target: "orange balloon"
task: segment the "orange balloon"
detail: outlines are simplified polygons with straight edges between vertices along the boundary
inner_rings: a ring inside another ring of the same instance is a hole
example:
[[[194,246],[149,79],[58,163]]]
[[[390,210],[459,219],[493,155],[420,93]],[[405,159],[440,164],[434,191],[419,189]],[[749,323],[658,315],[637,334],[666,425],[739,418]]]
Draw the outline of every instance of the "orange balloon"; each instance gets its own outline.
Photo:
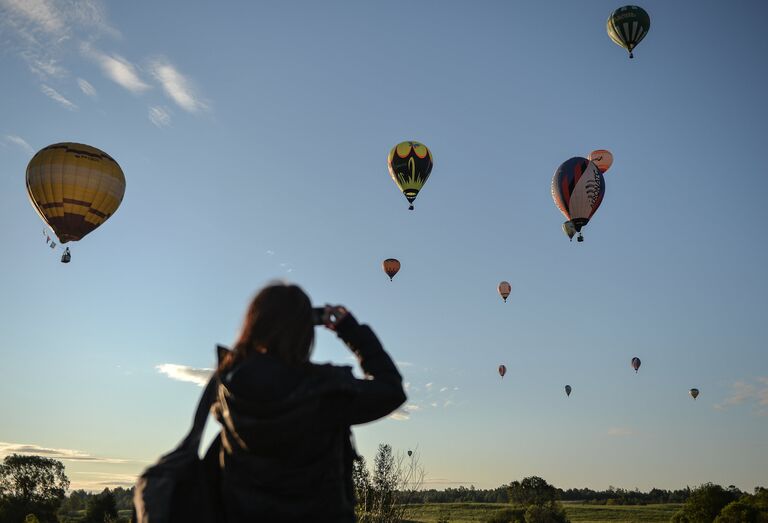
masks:
[[[506,373],[506,366],[502,364],[502,365],[499,366],[498,371],[501,377],[503,378]]]
[[[607,150],[596,150],[592,151],[588,157],[588,161],[589,160],[596,164],[600,172],[604,174],[611,166],[613,162],[613,156],[611,152]]]
[[[383,261],[382,266],[385,273],[389,276],[392,282],[393,277],[397,274],[400,269],[401,265],[398,259],[390,258]]]

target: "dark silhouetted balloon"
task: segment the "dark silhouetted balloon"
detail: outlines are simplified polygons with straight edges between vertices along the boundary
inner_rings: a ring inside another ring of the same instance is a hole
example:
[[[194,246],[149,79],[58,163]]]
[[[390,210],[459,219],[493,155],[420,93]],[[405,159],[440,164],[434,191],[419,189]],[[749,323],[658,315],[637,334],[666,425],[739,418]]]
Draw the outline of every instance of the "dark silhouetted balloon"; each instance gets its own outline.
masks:
[[[693,388],[689,390],[689,392],[690,396],[695,400],[698,396],[699,395],[699,391],[697,388]]]
[[[393,258],[389,258],[382,262],[382,266],[385,273],[389,276],[392,282],[393,277],[397,274],[400,269],[401,265],[398,260]]]
[[[643,39],[646,35],[650,27],[650,18],[647,12],[638,6],[628,5],[617,9],[611,13],[606,24],[606,29],[609,36],[616,44],[626,49],[629,53],[629,58],[633,58],[633,50]]]

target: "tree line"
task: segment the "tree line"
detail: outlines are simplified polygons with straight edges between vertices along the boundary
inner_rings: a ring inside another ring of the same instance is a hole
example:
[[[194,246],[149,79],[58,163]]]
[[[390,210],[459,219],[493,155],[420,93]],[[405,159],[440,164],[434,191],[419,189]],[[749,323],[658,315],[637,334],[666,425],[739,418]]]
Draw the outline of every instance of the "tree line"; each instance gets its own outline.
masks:
[[[555,489],[561,501],[576,502],[605,505],[635,505],[677,503],[683,503],[690,497],[692,490],[689,486],[683,489],[669,490],[653,488],[646,492],[610,487],[605,490],[595,490],[588,488]],[[468,487],[462,486],[440,490],[434,489],[423,489],[411,496],[411,503],[447,503],[470,502],[495,503],[510,503],[509,484],[490,489],[479,489],[472,486]]]
[[[671,523],[729,523],[741,522],[768,523],[768,488],[756,487],[753,493],[744,492],[732,485],[728,487],[707,483],[692,489],[667,490],[654,488],[647,492],[609,487],[603,491],[588,489],[560,489],[534,475],[493,489],[477,489],[473,486],[439,490],[422,488],[425,475],[416,452],[395,453],[389,445],[381,444],[370,469],[362,456],[355,461],[353,472],[358,521],[362,523],[386,523],[403,521],[409,505],[428,503],[465,503],[469,502],[498,503],[501,508],[488,522],[495,523],[567,522],[562,501],[602,504],[648,504],[681,503],[681,508],[671,519]],[[72,491],[67,494],[70,484],[61,462],[40,456],[15,454],[6,457],[0,465],[0,523],[129,523],[129,518],[119,518],[119,512],[132,510],[133,488],[106,488],[100,492]]]

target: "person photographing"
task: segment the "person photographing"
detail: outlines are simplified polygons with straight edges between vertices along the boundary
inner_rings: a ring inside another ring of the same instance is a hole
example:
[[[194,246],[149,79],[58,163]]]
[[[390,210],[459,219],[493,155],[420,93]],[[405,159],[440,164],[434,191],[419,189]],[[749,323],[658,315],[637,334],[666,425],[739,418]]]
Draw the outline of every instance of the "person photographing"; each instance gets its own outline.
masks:
[[[361,324],[343,306],[329,306],[314,310],[307,295],[296,285],[274,284],[260,290],[249,306],[238,338],[231,351],[221,351],[217,372],[220,382],[212,412],[221,425],[221,432],[208,454],[217,458],[219,502],[226,522],[268,521],[272,523],[313,521],[339,523],[355,521],[352,467],[356,454],[351,441],[351,426],[374,421],[387,415],[404,403],[406,398],[400,373],[372,330]],[[316,323],[332,330],[357,356],[367,379],[355,379],[350,367],[309,362]]]

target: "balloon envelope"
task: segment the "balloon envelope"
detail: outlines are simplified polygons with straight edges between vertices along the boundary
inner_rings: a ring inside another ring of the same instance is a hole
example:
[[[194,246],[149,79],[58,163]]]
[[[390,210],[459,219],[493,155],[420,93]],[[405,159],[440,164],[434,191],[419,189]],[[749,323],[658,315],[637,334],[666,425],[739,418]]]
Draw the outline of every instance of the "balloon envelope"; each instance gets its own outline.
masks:
[[[572,389],[570,385],[566,385],[565,387],[565,391],[568,397],[569,396],[570,396]]]
[[[631,361],[632,368],[637,372],[641,364],[641,360],[637,357],[633,357]]]
[[[78,241],[105,222],[118,208],[123,198],[126,185],[124,174],[117,162],[106,153],[94,147],[76,143],[58,143],[46,147],[36,153],[27,166],[26,175],[26,187],[31,203],[41,217],[54,232],[62,244],[72,241]]]
[[[507,299],[511,292],[511,285],[508,281],[503,281],[499,283],[498,288],[498,292],[503,299],[505,303]]]
[[[551,185],[551,193],[555,204],[562,213],[573,225],[577,232],[580,232],[582,227],[586,225],[599,207],[605,194],[605,182],[602,174],[594,163],[582,157],[573,157],[560,165],[554,174]]]
[[[613,156],[611,152],[606,150],[595,150],[590,153],[588,160],[592,161],[598,168],[603,175],[612,165],[613,161]]]
[[[693,388],[689,390],[689,393],[694,400],[698,397],[699,393],[699,391],[697,388]]]
[[[403,193],[413,209],[413,202],[429,177],[433,166],[432,152],[423,144],[413,141],[407,141],[400,143],[393,147],[388,156],[388,169],[393,180]]]
[[[401,265],[398,260],[393,258],[389,258],[382,262],[382,267],[384,271],[390,278],[390,281],[397,274],[400,269]]]
[[[506,373],[506,366],[502,364],[502,365],[499,366],[498,371],[501,377],[503,378]]]
[[[606,25],[606,29],[609,36],[616,44],[628,50],[631,59],[633,56],[633,50],[643,39],[646,35],[650,27],[650,18],[647,12],[638,6],[628,5],[617,9],[609,15]]]

